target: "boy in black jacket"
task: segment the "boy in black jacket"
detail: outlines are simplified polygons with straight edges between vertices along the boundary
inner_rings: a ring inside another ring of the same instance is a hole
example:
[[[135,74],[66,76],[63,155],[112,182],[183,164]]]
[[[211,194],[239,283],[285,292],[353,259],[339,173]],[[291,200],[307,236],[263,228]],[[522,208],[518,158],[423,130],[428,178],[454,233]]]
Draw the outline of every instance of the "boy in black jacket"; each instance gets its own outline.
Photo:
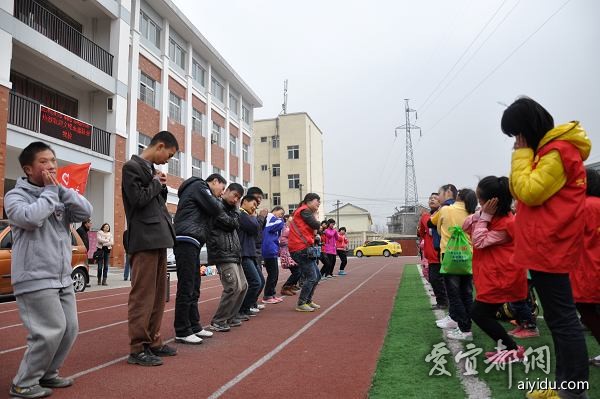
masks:
[[[177,236],[174,251],[178,276],[174,323],[176,342],[187,344],[201,344],[203,338],[212,336],[212,332],[204,330],[201,325],[198,304],[200,292],[200,266],[199,257],[201,248],[207,241],[209,234],[209,223],[211,218],[222,212],[219,199],[222,195],[226,182],[224,178],[217,174],[212,174],[205,181],[196,177],[192,177],[183,182],[178,191],[179,201],[174,222],[175,231]]]
[[[231,327],[240,326],[243,320],[248,320],[247,316],[238,314],[248,286],[241,265],[241,247],[237,232],[239,225],[239,215],[238,204],[244,192],[243,187],[237,183],[231,183],[224,193],[221,204],[223,211],[211,219],[210,230],[207,243],[209,264],[215,264],[217,268],[223,288],[221,299],[211,323],[211,328],[216,331],[229,331]]]

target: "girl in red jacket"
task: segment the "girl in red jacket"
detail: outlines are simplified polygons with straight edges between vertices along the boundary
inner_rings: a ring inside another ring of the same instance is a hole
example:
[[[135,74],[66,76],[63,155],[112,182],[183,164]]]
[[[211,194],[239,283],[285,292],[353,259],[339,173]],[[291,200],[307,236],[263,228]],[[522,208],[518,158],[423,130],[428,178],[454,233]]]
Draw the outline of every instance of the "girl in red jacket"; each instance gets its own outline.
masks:
[[[591,331],[596,340],[600,344],[600,172],[588,168],[586,172],[587,178],[587,188],[585,204],[585,220],[584,249],[581,254],[580,262],[570,273],[573,296],[582,321]],[[590,364],[600,368],[600,355],[590,359]]]
[[[469,216],[463,224],[463,230],[471,235],[473,247],[473,279],[476,290],[476,298],[471,311],[472,320],[489,336],[498,344],[498,351],[486,353],[486,356],[495,362],[509,362],[522,360],[524,356],[524,348],[518,345],[496,319],[496,313],[499,307],[506,302],[520,301],[527,297],[527,273],[522,267],[511,262],[514,249],[513,235],[514,219],[511,210],[512,197],[509,188],[509,181],[507,177],[488,176],[481,180],[477,188],[477,196],[482,207],[481,211]]]

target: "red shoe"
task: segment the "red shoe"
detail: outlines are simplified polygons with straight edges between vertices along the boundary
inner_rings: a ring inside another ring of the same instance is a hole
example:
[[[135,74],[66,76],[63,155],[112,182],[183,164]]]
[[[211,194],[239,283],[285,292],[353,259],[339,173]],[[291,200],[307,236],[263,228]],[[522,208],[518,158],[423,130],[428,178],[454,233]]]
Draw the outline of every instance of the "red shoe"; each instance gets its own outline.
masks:
[[[535,328],[523,328],[518,331],[517,331],[512,334],[511,335],[516,338],[523,339],[537,337],[541,336],[540,335],[539,331],[536,326]]]
[[[518,362],[522,362],[526,361],[525,352],[525,348],[522,346],[518,346],[516,351],[514,350],[504,350],[493,352],[486,352],[485,355],[489,363],[496,364],[508,364]]]

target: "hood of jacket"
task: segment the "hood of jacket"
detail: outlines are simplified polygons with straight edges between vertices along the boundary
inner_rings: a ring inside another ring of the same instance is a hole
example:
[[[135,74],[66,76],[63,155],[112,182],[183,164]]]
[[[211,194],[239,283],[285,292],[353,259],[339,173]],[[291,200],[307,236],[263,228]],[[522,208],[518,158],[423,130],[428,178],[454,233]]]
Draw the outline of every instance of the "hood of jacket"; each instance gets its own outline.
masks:
[[[547,132],[540,142],[537,149],[538,150],[545,145],[554,140],[561,140],[566,141],[574,145],[580,153],[583,161],[585,161],[589,156],[591,149],[591,141],[582,126],[578,121],[573,121],[568,123],[560,125]]]
[[[187,190],[191,185],[196,183],[200,183],[200,186],[197,188],[210,190],[207,183],[202,179],[197,177],[192,177],[190,178],[185,180],[180,186],[178,190],[178,196],[181,197],[185,190]]]

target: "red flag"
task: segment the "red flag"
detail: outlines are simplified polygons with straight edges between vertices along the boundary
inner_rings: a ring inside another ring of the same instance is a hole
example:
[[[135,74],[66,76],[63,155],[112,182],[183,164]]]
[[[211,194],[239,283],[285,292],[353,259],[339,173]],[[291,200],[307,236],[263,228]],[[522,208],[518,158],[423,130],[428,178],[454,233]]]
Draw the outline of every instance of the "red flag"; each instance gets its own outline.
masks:
[[[84,195],[86,187],[90,168],[91,168],[91,163],[81,164],[82,165],[74,164],[59,168],[58,167],[57,178],[58,182],[65,187],[75,189],[78,193]]]

